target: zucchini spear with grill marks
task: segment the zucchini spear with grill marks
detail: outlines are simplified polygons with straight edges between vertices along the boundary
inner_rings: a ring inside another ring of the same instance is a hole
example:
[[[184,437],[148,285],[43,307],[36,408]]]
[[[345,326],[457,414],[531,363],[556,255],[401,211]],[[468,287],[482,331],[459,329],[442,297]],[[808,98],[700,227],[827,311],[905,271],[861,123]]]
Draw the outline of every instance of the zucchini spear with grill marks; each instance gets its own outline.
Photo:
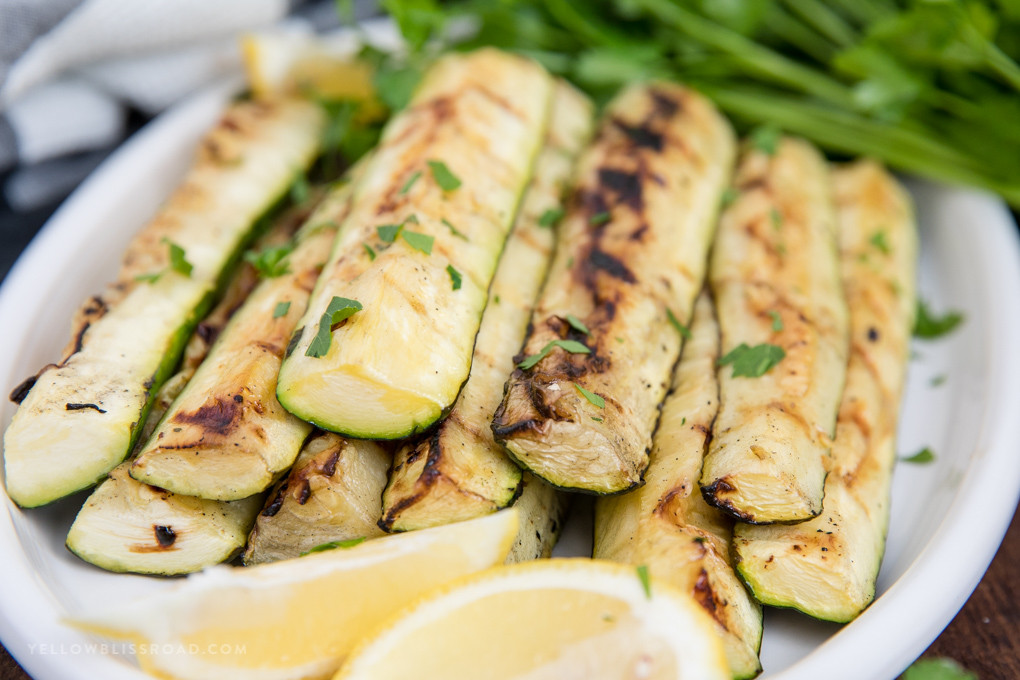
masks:
[[[628,493],[596,500],[593,557],[647,566],[653,575],[690,593],[717,621],[731,671],[736,678],[750,678],[762,670],[757,656],[762,634],[762,608],[753,601],[731,567],[729,554],[732,520],[703,501],[697,483],[712,424],[718,409],[718,384],[714,367],[719,355],[718,328],[710,296],[704,291],[697,300],[689,339],[674,374],[671,391],[663,406],[643,487]]]
[[[578,180],[559,232],[556,255],[532,319],[533,327],[492,422],[494,435],[522,465],[556,486],[604,494],[624,491],[641,483],[661,402],[681,348],[681,334],[704,276],[706,254],[714,229],[717,208],[731,173],[735,143],[731,127],[706,99],[680,86],[661,83],[628,88],[610,104],[596,140],[579,160]]]
[[[543,281],[553,249],[555,234],[549,215],[557,213],[577,155],[592,133],[592,104],[571,86],[561,82],[557,87],[545,143],[536,165],[535,173],[497,269],[476,342],[470,376],[449,416],[425,439],[403,445],[395,455],[393,468],[383,499],[382,527],[388,531],[403,531],[434,526],[476,517],[507,506],[516,496],[521,486],[521,471],[494,440],[489,424],[501,398],[505,377],[513,368],[513,357],[524,338],[534,302]]]
[[[90,495],[71,526],[66,541],[68,549],[86,561],[111,571],[167,575],[187,573],[227,560],[241,548],[260,502],[259,497],[231,503],[222,503],[177,495],[136,481],[129,476],[130,461],[116,466]],[[211,345],[257,282],[253,268],[243,265],[227,288],[224,296],[206,318],[201,321],[184,350],[181,368],[159,388],[142,435],[150,434],[169,406],[186,385],[207,355]],[[269,241],[280,236],[280,224],[264,240]]]
[[[895,179],[873,161],[861,161],[835,171],[833,177],[839,225],[843,280],[850,309],[851,347],[846,383],[838,418],[822,513],[812,520],[789,526],[739,526],[733,542],[739,571],[760,601],[771,605],[795,608],[817,618],[840,622],[852,620],[872,601],[884,547],[889,514],[889,500],[899,406],[903,390],[915,304],[915,280],[917,236],[909,197]]]
[[[102,298],[89,300],[79,317],[83,322],[67,355],[57,364],[42,370],[28,392],[17,390],[23,399],[4,437],[4,457],[8,495],[25,508],[43,505],[94,484],[129,454],[159,388],[175,368],[191,331],[211,306],[222,279],[260,217],[278,202],[298,174],[302,174],[316,156],[325,116],[317,105],[300,99],[269,102],[244,101],[233,104],[215,128],[202,141],[197,159],[179,187],[129,246],[118,280]]]
[[[487,48],[473,53],[443,57],[429,70],[408,107],[388,123],[381,141],[355,185],[352,208],[314,292],[279,375],[278,398],[289,411],[327,430],[361,438],[398,439],[424,430],[450,409],[469,373],[473,349],[489,287],[544,135],[554,81],[535,62]]]
[[[214,500],[239,500],[264,491],[293,464],[312,427],[283,409],[276,398],[276,378],[289,338],[304,311],[324,259],[349,208],[350,184],[335,188],[298,233],[291,252],[281,257],[287,248],[269,248],[260,252],[260,268],[264,279],[228,323],[207,357],[131,465],[130,474],[135,479],[176,493]]]
[[[825,467],[845,378],[849,336],[846,304],[840,280],[835,218],[828,168],[819,152],[806,142],[784,137],[772,149],[747,148],[735,177],[736,199],[721,217],[709,272],[721,331],[723,364],[720,368],[720,408],[700,482],[706,500],[746,523],[800,522],[821,512]]]
[[[290,473],[272,491],[250,534],[243,561],[248,565],[296,557],[318,546],[332,542],[376,537],[384,533],[378,526],[382,493],[391,460],[389,452],[375,441],[347,439],[331,433],[323,433],[307,441]]]

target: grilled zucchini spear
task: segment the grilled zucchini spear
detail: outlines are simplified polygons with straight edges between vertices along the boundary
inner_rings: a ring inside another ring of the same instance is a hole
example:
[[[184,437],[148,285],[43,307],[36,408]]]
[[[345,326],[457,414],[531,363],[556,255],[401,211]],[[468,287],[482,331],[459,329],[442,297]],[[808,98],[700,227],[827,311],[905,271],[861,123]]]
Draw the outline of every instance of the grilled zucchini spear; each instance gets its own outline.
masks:
[[[552,79],[537,63],[487,48],[470,54],[444,56],[429,70],[408,108],[389,121],[377,150],[355,185],[352,209],[316,287],[279,376],[278,399],[289,411],[327,430],[363,438],[398,439],[426,429],[451,407],[470,371],[473,347],[492,278],[543,139],[552,90]]]
[[[317,546],[330,542],[373,537],[384,534],[378,526],[382,493],[391,459],[390,453],[374,441],[346,439],[331,433],[323,433],[308,441],[287,477],[278,484],[271,493],[251,532],[243,561],[248,565],[297,557]]]
[[[191,572],[228,559],[241,548],[261,500],[257,498],[227,504],[176,495],[136,481],[129,476],[130,461],[116,466],[91,494],[75,519],[65,540],[68,549],[86,561],[111,571],[167,575]],[[160,389],[149,412],[142,436],[150,434],[171,403],[188,383],[207,354],[212,343],[257,283],[252,267],[243,266],[229,285],[224,296],[206,318],[202,320],[185,348],[181,367]],[[270,241],[278,236],[279,225],[265,238]]]
[[[282,259],[270,258],[263,266],[264,279],[237,311],[186,388],[174,402],[157,429],[130,466],[130,474],[136,480],[180,494],[214,500],[239,500],[264,491],[293,464],[312,427],[283,409],[276,398],[276,378],[289,338],[305,309],[310,294],[340,224],[349,209],[350,184],[335,188],[298,234],[292,251]],[[263,252],[284,253],[276,247]]]
[[[734,572],[728,555],[733,521],[703,501],[697,483],[708,438],[719,405],[715,364],[720,354],[718,329],[710,296],[704,291],[696,303],[691,333],[673,377],[672,388],[663,405],[643,486],[629,493],[596,500],[594,557],[647,566],[652,574],[687,591],[712,615],[719,627],[734,678],[751,678],[762,670],[758,658],[762,629],[761,607],[752,600]]]
[[[903,390],[915,304],[916,232],[910,198],[892,177],[873,161],[862,161],[834,171],[833,179],[839,224],[842,275],[850,310],[851,348],[845,389],[839,412],[822,514],[809,521],[789,526],[739,526],[733,542],[739,571],[758,599],[766,604],[795,608],[817,618],[840,622],[852,620],[872,601],[884,546],[889,514],[890,483],[895,459],[897,418]]]
[[[3,438],[7,493],[19,506],[30,507],[46,504],[95,483],[129,454],[159,387],[174,370],[191,331],[209,309],[221,281],[258,220],[283,196],[297,175],[303,173],[316,155],[325,117],[318,106],[306,101],[236,102],[201,143],[197,159],[182,184],[129,246],[118,281],[104,296],[87,302],[80,316],[83,322],[68,352],[58,364],[44,369],[24,398]]]
[[[747,523],[800,522],[821,512],[825,466],[845,377],[849,335],[846,304],[840,280],[835,218],[828,168],[820,154],[806,142],[784,137],[771,149],[747,148],[734,180],[737,198],[722,215],[712,257],[710,279],[717,307],[724,359],[734,359],[733,365],[720,366],[720,408],[700,480],[707,501]]]
[[[605,494],[623,491],[640,483],[648,458],[652,434],[681,345],[680,325],[688,319],[705,271],[706,252],[713,235],[717,208],[730,176],[735,144],[731,127],[706,99],[680,86],[663,83],[630,87],[610,104],[596,140],[580,159],[577,183],[558,236],[556,255],[532,319],[533,328],[524,346],[523,360],[512,373],[492,424],[494,435],[522,465],[556,486]]]
[[[559,208],[576,156],[592,134],[592,107],[588,99],[562,81],[557,86],[546,139],[521,210],[495,274],[490,292],[491,301],[484,312],[476,343],[470,375],[452,411],[435,432],[421,441],[405,443],[397,452],[383,500],[382,527],[388,531],[406,531],[477,517],[509,505],[520,491],[521,471],[507,456],[503,448],[495,442],[489,425],[501,398],[505,377],[513,368],[513,357],[524,338],[534,302],[545,276],[554,245],[555,233],[547,215]]]

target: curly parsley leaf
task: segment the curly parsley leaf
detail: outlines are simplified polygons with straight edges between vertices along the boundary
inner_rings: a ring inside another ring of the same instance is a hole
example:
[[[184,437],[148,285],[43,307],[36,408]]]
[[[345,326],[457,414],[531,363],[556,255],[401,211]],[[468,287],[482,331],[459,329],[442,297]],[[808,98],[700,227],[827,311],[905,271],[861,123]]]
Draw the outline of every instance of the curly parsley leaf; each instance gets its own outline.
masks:
[[[257,252],[253,251],[244,252],[244,260],[253,266],[261,278],[275,278],[290,272],[289,266],[285,259],[293,250],[293,244],[287,244],[282,246],[265,248]]]
[[[951,311],[940,317],[933,314],[923,300],[918,298],[915,325],[913,331],[914,336],[923,339],[935,339],[947,334],[957,328],[964,318],[960,312]]]

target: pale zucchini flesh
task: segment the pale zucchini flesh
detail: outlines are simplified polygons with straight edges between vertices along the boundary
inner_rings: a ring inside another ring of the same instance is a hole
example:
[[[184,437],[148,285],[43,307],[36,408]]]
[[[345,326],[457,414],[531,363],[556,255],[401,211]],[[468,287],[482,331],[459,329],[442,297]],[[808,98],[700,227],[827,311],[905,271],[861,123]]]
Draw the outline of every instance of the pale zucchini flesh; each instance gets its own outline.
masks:
[[[336,187],[309,219],[307,225],[316,229],[303,229],[291,253],[282,261],[283,274],[263,280],[229,322],[209,354],[132,464],[129,472],[136,480],[184,495],[222,501],[237,500],[265,491],[293,464],[313,427],[284,410],[276,398],[276,378],[289,340],[304,310],[325,258],[349,206],[349,183]]]
[[[817,515],[822,508],[825,467],[845,378],[849,336],[846,304],[840,279],[834,208],[828,169],[820,153],[806,142],[783,137],[772,154],[749,146],[742,159],[735,178],[736,200],[722,213],[709,275],[717,309],[724,356],[742,344],[752,347],[765,344],[781,347],[786,356],[761,377],[734,376],[734,366],[720,366],[720,408],[700,482],[706,500],[746,523],[798,522]]]
[[[270,494],[252,529],[243,560],[248,565],[293,558],[329,542],[375,537],[384,534],[378,526],[382,494],[391,460],[389,452],[374,441],[347,439],[331,433],[323,433],[310,439],[301,452],[293,468]]]
[[[516,368],[510,375],[503,400],[491,423],[495,436],[520,464],[555,486],[602,494],[624,491],[641,483],[661,402],[680,352],[681,338],[669,315],[686,324],[703,279],[720,198],[729,181],[735,149],[734,134],[726,121],[705,98],[678,85],[660,83],[627,88],[609,105],[595,142],[581,156],[572,195],[559,230],[556,255],[532,318],[532,329],[519,358],[540,353],[551,341],[581,342],[589,353],[570,353],[557,347],[532,368]],[[591,334],[571,326],[567,316],[577,317]]]
[[[539,65],[519,57],[489,49],[462,55],[447,55],[429,70],[408,107],[389,121],[380,144],[355,185],[351,211],[313,294],[279,378],[278,399],[292,413],[327,430],[361,438],[398,439],[427,429],[451,408],[467,377],[487,292],[543,139],[552,90],[552,79]],[[309,356],[309,347],[334,296],[358,301],[364,308],[329,331],[329,349],[321,356]],[[383,225],[404,225],[404,235],[387,244],[377,230]],[[410,232],[433,238],[430,255],[414,247],[406,236]],[[438,163],[461,184],[452,188]],[[455,289],[450,268],[462,279]]]
[[[510,564],[532,560],[549,558],[560,536],[570,503],[569,495],[529,473],[524,472],[522,482],[522,489],[513,506],[518,511],[520,523],[517,536],[505,562]]]
[[[119,278],[108,301],[76,338],[74,351],[58,364],[42,372],[20,405],[3,438],[7,493],[19,505],[34,508],[92,485],[129,454],[159,386],[172,374],[190,332],[210,307],[220,282],[251,234],[255,222],[283,196],[297,174],[303,173],[316,155],[325,117],[317,105],[296,99],[271,102],[239,102],[232,105],[218,125],[203,139],[196,161],[177,190],[129,246]],[[168,270],[171,250],[166,241],[182,248],[192,268],[190,275]],[[163,273],[154,283],[136,280],[137,275]]]
[[[708,439],[719,403],[715,364],[720,355],[718,329],[710,296],[704,291],[696,302],[690,337],[685,343],[656,432],[644,486],[628,493],[596,500],[593,557],[647,566],[654,578],[664,580],[691,594],[715,620],[734,678],[751,678],[761,671],[758,655],[762,633],[761,608],[750,596],[734,571],[729,555],[733,520],[704,502],[697,484]]]
[[[775,606],[792,607],[820,619],[842,622],[854,619],[873,599],[888,526],[892,470],[895,462],[897,418],[904,385],[916,299],[915,277],[918,242],[909,194],[883,169],[873,161],[862,161],[834,170],[833,181],[838,216],[842,274],[850,312],[851,348],[846,380],[829,467],[822,513],[812,520],[791,526],[740,526],[736,531],[734,546],[739,571],[760,601]]]
[[[382,527],[388,531],[405,531],[470,519],[505,507],[515,499],[521,487],[521,469],[507,457],[505,450],[494,440],[489,424],[501,400],[506,377],[513,369],[513,357],[524,339],[533,306],[544,278],[554,248],[554,225],[541,223],[543,214],[559,209],[575,158],[591,134],[593,115],[591,101],[562,81],[557,86],[546,139],[536,165],[534,176],[496,271],[476,341],[470,376],[451,412],[431,435],[420,441],[410,441],[398,449],[383,500]]]

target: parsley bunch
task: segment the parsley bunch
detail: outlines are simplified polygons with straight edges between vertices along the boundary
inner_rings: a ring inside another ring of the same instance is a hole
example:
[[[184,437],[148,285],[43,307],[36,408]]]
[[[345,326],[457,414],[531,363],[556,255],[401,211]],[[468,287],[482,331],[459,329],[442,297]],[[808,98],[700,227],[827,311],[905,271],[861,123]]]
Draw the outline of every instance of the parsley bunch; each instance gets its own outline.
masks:
[[[603,101],[624,84],[655,77],[683,81],[701,90],[743,127],[770,124],[810,139],[832,153],[875,156],[896,168],[941,181],[979,187],[998,193],[1015,206],[1020,206],[1020,25],[1020,2],[1014,0],[578,0],[456,0],[441,5],[435,0],[383,0],[410,44],[412,56],[449,42],[451,20],[469,16],[477,30],[455,46],[461,49],[492,45],[531,56]],[[403,95],[414,75],[393,66],[381,69],[379,78],[396,94]],[[403,63],[418,65],[413,57]]]

